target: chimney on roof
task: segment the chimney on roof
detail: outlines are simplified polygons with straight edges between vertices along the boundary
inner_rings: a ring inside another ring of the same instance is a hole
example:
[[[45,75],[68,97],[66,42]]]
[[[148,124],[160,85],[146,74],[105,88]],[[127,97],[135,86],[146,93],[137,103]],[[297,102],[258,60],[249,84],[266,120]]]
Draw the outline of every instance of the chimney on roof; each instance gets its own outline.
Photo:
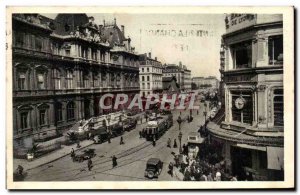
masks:
[[[125,29],[124,25],[121,25],[121,31],[125,37]]]
[[[103,24],[105,27],[105,20],[103,20]]]
[[[179,66],[182,70],[182,62],[180,60],[179,65]]]
[[[149,58],[151,58],[151,52],[149,52],[148,55]]]
[[[116,18],[114,18],[114,25],[116,25]]]

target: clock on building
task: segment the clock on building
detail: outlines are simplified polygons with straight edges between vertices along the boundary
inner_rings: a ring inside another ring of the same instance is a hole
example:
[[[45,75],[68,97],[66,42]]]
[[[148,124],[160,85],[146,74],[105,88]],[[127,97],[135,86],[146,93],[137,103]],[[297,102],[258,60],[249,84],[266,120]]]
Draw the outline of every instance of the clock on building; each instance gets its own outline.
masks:
[[[235,107],[238,109],[243,109],[245,105],[246,102],[244,98],[242,97],[240,97],[236,99],[235,102]]]

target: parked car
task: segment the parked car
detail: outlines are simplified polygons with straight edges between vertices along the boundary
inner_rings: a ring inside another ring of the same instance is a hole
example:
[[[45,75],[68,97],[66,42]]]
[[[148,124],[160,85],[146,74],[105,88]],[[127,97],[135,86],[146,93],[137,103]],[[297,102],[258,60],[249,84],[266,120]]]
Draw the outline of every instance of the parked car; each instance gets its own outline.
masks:
[[[136,128],[137,123],[137,119],[133,118],[128,118],[124,121],[123,126],[123,127],[125,131],[129,131]]]
[[[161,172],[163,167],[163,163],[160,159],[156,158],[150,158],[147,162],[145,172],[145,177],[149,178],[150,179],[154,179],[152,178],[157,177],[159,176]]]
[[[73,158],[73,161],[76,162],[84,162],[82,161],[87,160],[96,156],[95,151],[95,149],[88,149],[86,150],[80,151],[78,155],[77,153]]]

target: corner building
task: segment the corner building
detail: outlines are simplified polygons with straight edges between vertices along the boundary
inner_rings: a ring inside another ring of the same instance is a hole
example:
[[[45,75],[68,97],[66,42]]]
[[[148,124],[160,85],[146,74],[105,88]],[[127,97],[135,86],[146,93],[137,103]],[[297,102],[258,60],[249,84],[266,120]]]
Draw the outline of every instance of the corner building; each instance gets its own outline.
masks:
[[[225,17],[226,32],[223,36],[223,44],[225,64],[221,64],[220,72],[224,82],[225,100],[225,113],[222,120],[214,120],[207,125],[212,144],[220,144],[223,148],[222,154],[225,160],[226,170],[230,175],[237,175],[239,180],[245,180],[248,175],[252,175],[254,180],[283,180],[284,170],[284,156],[283,152],[284,140],[284,117],[283,84],[283,67],[284,63],[283,56],[283,28],[282,15],[270,15],[232,14]]]
[[[100,98],[106,93],[115,94],[119,92],[125,93],[132,97],[139,92],[139,56],[130,45],[131,39],[125,38],[124,25],[120,30],[115,21],[99,25],[95,24],[93,17],[89,17],[85,14],[60,14],[53,20],[38,14],[14,14],[12,18],[13,32],[12,41],[13,97],[13,116],[14,148],[23,148],[30,147],[32,141],[44,141],[57,136],[72,126],[80,120],[107,113],[113,110],[102,110],[99,105]],[[114,98],[106,99],[106,105],[114,102]]]

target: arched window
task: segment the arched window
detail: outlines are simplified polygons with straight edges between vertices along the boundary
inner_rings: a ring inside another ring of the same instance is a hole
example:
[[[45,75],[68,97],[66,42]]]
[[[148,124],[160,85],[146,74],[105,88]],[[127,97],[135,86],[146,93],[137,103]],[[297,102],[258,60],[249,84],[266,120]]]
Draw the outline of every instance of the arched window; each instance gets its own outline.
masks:
[[[37,71],[37,88],[40,89],[46,89],[46,73],[42,71]]]
[[[58,69],[54,69],[53,76],[55,87],[55,89],[61,89],[61,80],[60,71]]]
[[[84,88],[89,88],[90,87],[89,74],[88,72],[84,72],[83,79],[84,84],[83,82]]]
[[[66,88],[68,89],[72,89],[73,87],[73,72],[71,70],[67,70],[66,73]]]
[[[69,102],[67,105],[67,120],[71,120],[75,119],[75,106],[74,102]]]
[[[31,119],[30,116],[30,112],[32,109],[32,107],[31,106],[23,105],[18,108],[19,116],[19,120],[18,125],[19,123],[19,129],[23,130],[25,129],[29,129],[31,125],[30,123]]]
[[[274,92],[273,104],[274,112],[274,126],[284,126],[284,102],[283,89],[275,89]]]

